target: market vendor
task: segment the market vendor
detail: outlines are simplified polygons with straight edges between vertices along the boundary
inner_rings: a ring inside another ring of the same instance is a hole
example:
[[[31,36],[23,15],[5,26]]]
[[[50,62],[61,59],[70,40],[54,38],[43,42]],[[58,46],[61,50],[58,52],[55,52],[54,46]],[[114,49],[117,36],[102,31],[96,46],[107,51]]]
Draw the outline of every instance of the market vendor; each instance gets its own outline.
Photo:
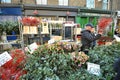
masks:
[[[100,38],[103,32],[101,31],[97,33],[99,34],[93,35],[92,31],[94,27],[91,23],[89,23],[85,25],[85,31],[84,29],[81,33],[81,40],[82,46],[81,47],[81,51],[86,52],[84,53],[88,54],[88,51],[91,47],[92,42],[93,42]]]

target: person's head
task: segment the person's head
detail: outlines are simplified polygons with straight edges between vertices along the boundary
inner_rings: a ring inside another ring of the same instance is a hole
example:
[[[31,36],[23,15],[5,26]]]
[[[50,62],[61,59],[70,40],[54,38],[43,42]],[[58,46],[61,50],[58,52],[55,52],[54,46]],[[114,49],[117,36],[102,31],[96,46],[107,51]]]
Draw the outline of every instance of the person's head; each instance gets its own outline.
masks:
[[[93,34],[95,32],[95,28],[92,28],[91,31]]]
[[[94,28],[92,24],[90,23],[89,23],[85,25],[85,29],[91,31],[92,33],[93,28]]]

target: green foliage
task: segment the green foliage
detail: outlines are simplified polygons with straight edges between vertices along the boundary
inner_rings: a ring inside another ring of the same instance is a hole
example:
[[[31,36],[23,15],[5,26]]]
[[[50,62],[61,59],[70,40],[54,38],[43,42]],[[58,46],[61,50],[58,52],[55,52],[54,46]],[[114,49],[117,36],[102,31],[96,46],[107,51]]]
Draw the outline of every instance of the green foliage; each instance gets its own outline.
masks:
[[[116,43],[118,44],[114,44],[109,46],[101,46],[97,47],[93,50],[90,51],[89,56],[90,57],[89,62],[95,63],[100,65],[101,69],[102,77],[106,79],[107,80],[111,80],[115,75],[115,73],[113,67],[115,60],[120,57],[120,43]]]
[[[64,52],[62,49],[59,49],[54,46],[54,47],[49,48],[46,46],[42,46],[33,54],[28,54],[28,61],[24,69],[28,71],[28,73],[22,77],[22,80],[55,80],[113,80],[113,78],[115,75],[116,74],[113,69],[113,65],[116,59],[117,60],[120,56],[120,43],[117,43],[109,46],[99,46],[94,49],[95,50],[90,50],[89,55],[89,62],[97,64],[99,64],[101,69],[101,74],[102,75],[98,76],[88,73],[86,64],[82,65],[82,67],[78,68],[75,63],[71,60],[71,58],[69,54]]]
[[[19,34],[19,29],[18,22],[0,22],[0,32],[3,33],[1,32],[6,31],[7,35],[9,35],[13,32],[11,31],[15,31],[16,34]]]
[[[107,33],[107,37],[108,36],[112,38],[113,37],[113,33],[114,32],[110,31]]]
[[[72,71],[75,71],[76,67],[77,67],[73,60],[72,60],[70,55],[65,53],[64,52],[62,49],[58,50],[57,45],[52,46],[49,48],[45,45],[43,46],[41,46],[38,50],[33,53],[35,54],[28,54],[28,58],[27,62],[25,66],[25,70],[27,70],[27,74],[22,77],[22,80],[25,80],[23,79],[28,80],[60,80],[60,78],[70,75]]]

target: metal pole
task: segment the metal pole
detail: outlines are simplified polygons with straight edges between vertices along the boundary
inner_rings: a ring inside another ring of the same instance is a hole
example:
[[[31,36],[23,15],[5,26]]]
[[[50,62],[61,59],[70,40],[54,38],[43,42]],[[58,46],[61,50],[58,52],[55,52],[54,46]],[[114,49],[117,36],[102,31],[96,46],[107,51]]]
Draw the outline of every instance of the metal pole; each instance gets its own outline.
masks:
[[[38,26],[39,30],[39,32],[40,42],[41,46],[43,43],[41,31],[41,25]]]
[[[20,34],[20,38],[21,42],[20,42],[22,50],[25,52],[24,45],[24,38],[23,31],[23,27],[21,23],[20,22],[20,17],[18,17],[19,30]]]

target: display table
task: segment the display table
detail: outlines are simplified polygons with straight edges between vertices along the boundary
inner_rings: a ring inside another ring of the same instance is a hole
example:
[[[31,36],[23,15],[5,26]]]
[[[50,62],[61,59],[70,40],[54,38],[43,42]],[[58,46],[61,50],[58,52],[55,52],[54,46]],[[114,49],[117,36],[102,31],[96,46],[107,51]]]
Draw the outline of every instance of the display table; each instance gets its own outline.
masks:
[[[12,48],[12,46],[17,46],[15,45],[20,46],[20,43],[17,43],[18,40],[13,40],[15,41],[5,42],[0,42],[0,52],[4,50]]]
[[[12,47],[10,43],[9,42],[7,43],[0,43],[0,52],[4,50],[5,49],[11,48]]]

